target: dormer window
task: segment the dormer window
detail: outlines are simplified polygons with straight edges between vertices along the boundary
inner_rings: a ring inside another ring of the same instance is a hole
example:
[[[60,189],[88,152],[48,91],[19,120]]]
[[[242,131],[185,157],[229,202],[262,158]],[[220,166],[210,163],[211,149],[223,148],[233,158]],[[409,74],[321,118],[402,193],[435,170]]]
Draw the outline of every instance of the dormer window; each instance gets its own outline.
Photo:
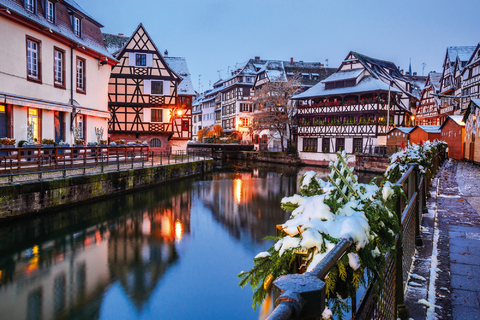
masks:
[[[48,21],[52,23],[55,23],[55,6],[53,2],[48,0],[46,0],[45,3],[45,17],[47,20]]]
[[[81,37],[81,19],[75,16],[73,18],[73,29],[75,36],[80,37]]]
[[[30,12],[35,13],[35,0],[25,0],[25,9]]]

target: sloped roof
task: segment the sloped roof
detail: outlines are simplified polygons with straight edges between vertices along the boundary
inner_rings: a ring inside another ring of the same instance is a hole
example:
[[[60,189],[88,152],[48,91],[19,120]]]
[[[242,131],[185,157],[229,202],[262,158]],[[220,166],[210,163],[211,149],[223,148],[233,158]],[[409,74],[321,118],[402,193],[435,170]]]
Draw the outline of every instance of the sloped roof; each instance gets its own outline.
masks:
[[[325,83],[321,82],[304,92],[299,94],[292,97],[292,100],[301,100],[318,97],[337,95],[347,94],[351,94],[364,92],[370,92],[382,90],[387,91],[389,90],[389,86],[384,82],[380,80],[370,76],[363,78],[356,86],[340,88],[331,89],[325,90]],[[390,87],[391,92],[402,92],[395,88]]]
[[[446,120],[440,127],[441,130],[447,122],[448,119],[450,119],[456,123],[461,126],[465,126],[465,122],[463,122],[463,115],[449,115]]]
[[[463,122],[467,123],[466,122],[471,112],[473,111],[472,108],[480,108],[480,99],[471,99],[471,100],[467,108],[463,117]]]
[[[107,50],[110,54],[115,55],[124,45],[128,40],[130,38],[127,36],[122,35],[118,34],[118,35],[103,33],[102,34],[104,41],[105,46]]]
[[[450,61],[451,62],[455,62],[455,61],[458,55],[460,61],[464,62],[468,61],[473,53],[474,49],[475,50],[476,46],[450,46],[452,47],[447,47],[448,54]]]
[[[164,57],[165,62],[173,69],[173,71],[183,79],[178,86],[177,91],[177,95],[195,95],[195,92],[191,78],[191,74],[189,72],[186,60],[184,57]]]
[[[89,21],[99,28],[96,30],[84,30],[81,37],[75,36],[70,20],[64,21],[59,21],[64,15],[57,15],[57,23],[53,24],[46,20],[45,16],[41,14],[43,10],[37,10],[36,14],[26,10],[23,4],[23,1],[5,0],[0,0],[0,5],[1,5],[9,9],[12,13],[17,14],[28,20],[33,22],[48,30],[48,29],[57,34],[80,45],[88,48],[98,53],[111,59],[115,60],[113,56],[106,50],[100,30],[103,26],[86,13],[74,0],[65,0],[61,3],[66,7],[57,6],[57,13],[61,10],[73,10],[88,18]],[[67,11],[66,16],[69,16]]]
[[[441,133],[440,127],[442,126],[438,125],[418,125],[413,129],[419,128],[428,133]]]
[[[395,130],[399,130],[406,134],[408,134],[415,128],[411,127],[396,127],[392,129],[387,132],[387,134],[388,134],[393,131]]]
[[[438,92],[439,89],[440,91],[440,81],[442,77],[442,73],[430,72],[429,74],[430,82],[433,86],[436,92]]]
[[[350,79],[357,78],[365,69],[363,68],[359,68],[361,69],[357,69],[341,71],[336,72],[327,78],[321,81],[324,82],[328,82],[340,80]]]

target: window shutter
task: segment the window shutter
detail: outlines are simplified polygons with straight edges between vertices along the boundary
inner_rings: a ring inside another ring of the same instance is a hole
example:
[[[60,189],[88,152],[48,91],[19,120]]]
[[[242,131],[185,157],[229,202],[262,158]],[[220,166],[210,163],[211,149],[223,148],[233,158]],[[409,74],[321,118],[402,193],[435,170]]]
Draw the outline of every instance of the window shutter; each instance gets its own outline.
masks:
[[[149,67],[153,67],[153,55],[151,54],[147,54],[146,57],[146,66]]]
[[[128,53],[129,61],[129,66],[134,66],[136,65],[135,60],[135,53],[131,52]]]
[[[151,121],[151,109],[149,108],[145,108],[144,106],[143,111],[143,122],[145,122],[150,123]]]
[[[151,80],[144,80],[143,84],[144,86],[144,92],[142,93],[150,95],[151,93]]]
[[[163,81],[163,91],[164,95],[168,96],[169,94],[170,96],[170,81]]]

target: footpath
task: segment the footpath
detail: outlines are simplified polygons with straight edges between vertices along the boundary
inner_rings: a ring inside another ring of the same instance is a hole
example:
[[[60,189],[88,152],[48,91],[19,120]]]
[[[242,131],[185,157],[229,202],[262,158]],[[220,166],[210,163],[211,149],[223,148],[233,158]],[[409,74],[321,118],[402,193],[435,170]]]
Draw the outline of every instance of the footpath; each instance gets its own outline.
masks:
[[[480,166],[464,162],[460,162],[453,160],[446,160],[442,166],[432,186],[427,204],[429,214],[424,214],[424,219],[422,227],[422,235],[424,246],[418,247],[414,263],[411,270],[406,289],[406,301],[411,319],[443,319],[476,320],[480,319]]]

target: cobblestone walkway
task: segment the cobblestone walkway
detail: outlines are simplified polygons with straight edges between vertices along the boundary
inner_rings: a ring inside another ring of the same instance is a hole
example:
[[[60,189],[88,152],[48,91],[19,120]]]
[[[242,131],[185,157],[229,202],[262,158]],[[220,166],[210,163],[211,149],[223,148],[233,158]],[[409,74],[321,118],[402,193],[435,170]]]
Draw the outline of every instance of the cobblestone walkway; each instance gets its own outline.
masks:
[[[410,278],[409,285],[407,289],[406,302],[410,309],[410,318],[415,319],[431,318],[434,310],[437,319],[445,319],[476,320],[480,319],[480,166],[467,163],[450,160],[443,164],[439,175],[431,189],[431,197],[428,202],[429,214],[424,216],[423,237],[425,246],[418,249],[414,266],[411,271],[414,276]],[[435,307],[431,306],[431,311],[427,313],[427,306],[418,302],[421,298],[432,302],[431,294],[435,295]],[[435,288],[430,283],[430,276],[436,274]],[[426,279],[418,280],[417,274]],[[418,284],[412,285],[413,280]]]

